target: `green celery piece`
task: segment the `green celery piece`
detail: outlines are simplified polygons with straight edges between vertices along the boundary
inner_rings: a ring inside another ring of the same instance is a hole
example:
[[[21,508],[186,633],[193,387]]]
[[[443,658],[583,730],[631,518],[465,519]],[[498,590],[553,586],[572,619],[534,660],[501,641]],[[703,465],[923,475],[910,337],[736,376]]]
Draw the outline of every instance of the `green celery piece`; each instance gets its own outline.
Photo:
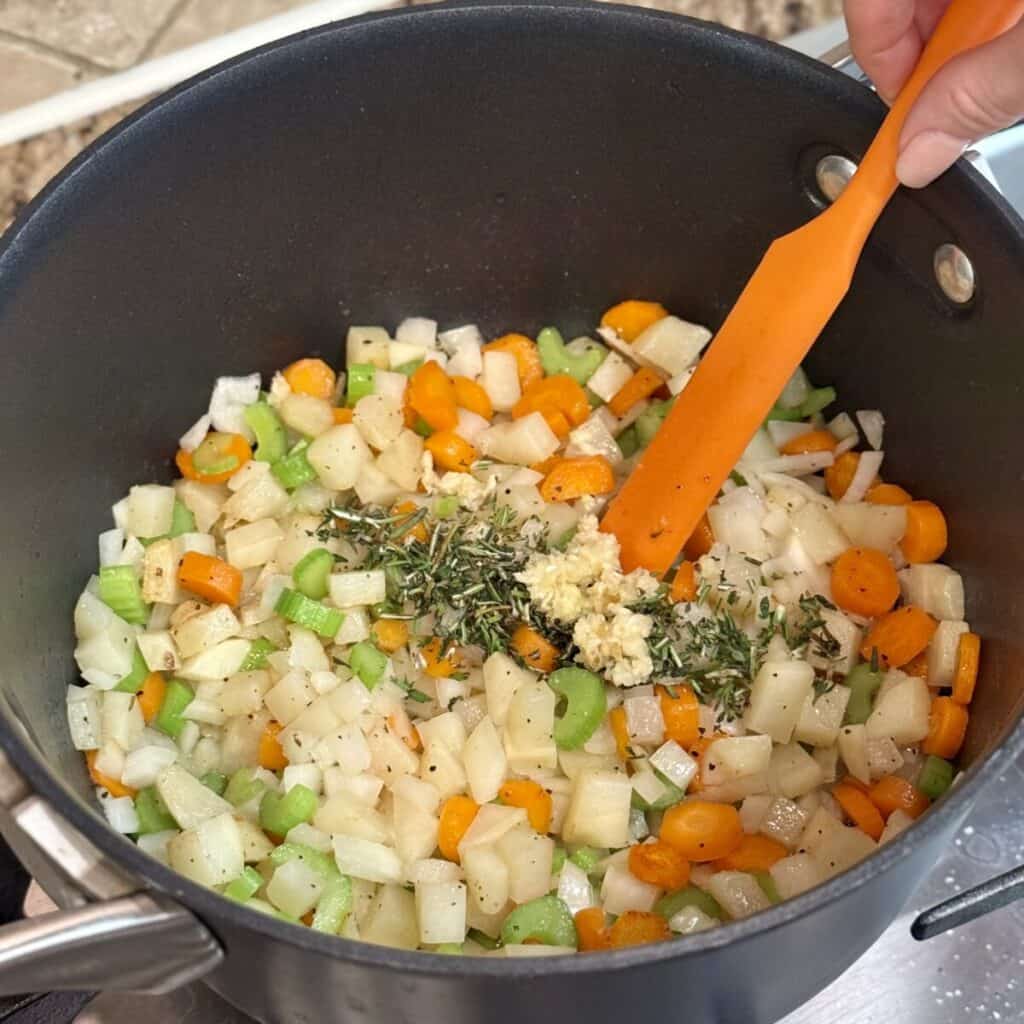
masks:
[[[635,424],[620,433],[616,439],[617,443],[624,458],[627,459],[633,456],[641,447],[637,430]]]
[[[228,435],[215,432],[211,432],[195,450],[192,454],[192,463],[196,473],[202,476],[209,476],[221,474],[236,469],[239,465],[239,458],[225,449],[229,442]]]
[[[414,432],[423,437],[429,437],[434,432],[430,426],[422,416],[419,416],[413,426]]]
[[[284,588],[275,606],[275,611],[284,618],[329,639],[336,635],[344,620],[344,615],[340,610],[328,607],[292,589]]]
[[[521,944],[529,940],[535,940],[547,945],[577,948],[578,939],[572,915],[567,905],[556,896],[549,894],[520,905],[511,911],[502,925],[501,938],[504,945]]]
[[[285,842],[273,850],[269,857],[272,864],[279,866],[292,860],[299,859],[327,881],[339,877],[339,872],[335,860],[331,855],[315,849],[304,844]]]
[[[394,368],[394,372],[400,373],[410,378],[424,363],[423,359],[409,361]]]
[[[330,935],[338,934],[353,905],[353,889],[351,881],[348,876],[338,874],[335,868],[336,874],[326,885],[318,901],[311,925],[312,929]]]
[[[440,955],[463,955],[463,945],[460,943],[443,943],[434,948],[433,952]]]
[[[258,402],[245,408],[243,415],[246,423],[256,436],[256,447],[253,454],[254,459],[272,464],[283,458],[287,450],[287,434],[283,424],[276,412],[270,405],[263,402]]]
[[[923,764],[917,780],[917,788],[933,801],[941,796],[951,787],[955,772],[953,763],[934,755],[928,755]]]
[[[318,798],[314,792],[302,784],[294,785],[285,795],[269,790],[265,792],[260,804],[259,817],[261,827],[273,836],[283,837],[296,826],[309,821],[317,810]]]
[[[314,482],[317,478],[317,474],[308,461],[306,453],[309,446],[307,442],[301,441],[286,455],[272,464],[271,471],[285,489],[291,491],[306,483]]]
[[[667,894],[658,900],[654,907],[654,911],[667,919],[671,919],[677,913],[685,907],[695,907],[711,917],[721,920],[725,917],[723,909],[711,895],[695,886],[690,885],[671,893]]]
[[[368,689],[372,690],[380,680],[387,667],[388,657],[369,641],[360,641],[353,646],[350,653],[349,666],[360,679]]]
[[[240,903],[245,903],[251,899],[261,887],[264,880],[257,870],[251,866],[246,866],[240,875],[227,885],[223,893],[227,898]]]
[[[171,679],[167,685],[163,701],[153,721],[153,726],[176,740],[184,727],[185,720],[181,715],[194,698],[194,692],[187,684],[177,679]]]
[[[845,677],[845,683],[851,691],[844,718],[844,724],[862,724],[866,722],[871,713],[875,696],[882,683],[884,673],[872,669],[869,663],[860,663]]]
[[[179,500],[175,499],[173,508],[171,528],[166,536],[170,538],[175,538],[184,534],[194,532],[196,528],[195,518],[189,509]]]
[[[227,776],[218,771],[209,771],[200,777],[200,781],[208,788],[221,797],[224,793],[228,782]]]
[[[772,904],[779,903],[782,901],[774,879],[768,871],[754,872],[754,876],[760,887]]]
[[[607,708],[605,685],[598,676],[582,668],[568,667],[558,669],[549,676],[548,685],[567,702],[565,713],[555,721],[554,737],[557,747],[574,750],[583,746],[595,732],[603,719]]]
[[[372,364],[352,364],[347,367],[347,387],[346,404],[351,407],[355,405],[360,399],[373,393],[375,380],[376,367]]]
[[[638,418],[635,425],[637,440],[641,448],[647,447],[651,442],[667,416],[675,402],[675,397],[661,401],[652,403]]]
[[[235,807],[241,806],[262,795],[266,789],[265,783],[253,777],[253,769],[246,767],[238,770],[232,775],[223,794],[224,798]]]
[[[298,920],[284,913],[265,900],[257,898],[250,898],[242,904],[248,908],[254,910],[281,921],[292,924],[299,924]]]
[[[608,851],[603,849],[598,849],[587,846],[582,846],[569,855],[569,860],[588,874],[592,873],[601,860],[608,856]]]
[[[499,942],[478,929],[470,928],[467,933],[467,939],[475,943],[486,950],[491,951],[495,950],[499,948]]]
[[[129,565],[102,566],[99,570],[99,598],[121,618],[130,623],[142,625],[146,623],[149,613],[148,607],[143,600],[141,587],[135,568]]]
[[[567,859],[567,851],[562,847],[556,846],[553,852],[552,863],[552,874],[555,875],[561,871]]]
[[[297,589],[305,596],[314,600],[321,600],[328,595],[328,580],[334,565],[334,557],[326,548],[315,548],[307,553],[295,566],[292,573]]]
[[[448,518],[455,514],[459,508],[459,500],[457,496],[453,495],[447,495],[436,499],[434,505],[434,515],[440,519]]]
[[[799,408],[801,414],[800,419],[806,419],[822,411],[836,401],[837,393],[833,387],[825,387],[811,390]]]
[[[665,787],[665,792],[653,803],[647,801],[634,791],[631,796],[632,806],[644,811],[656,811],[665,810],[681,801],[686,793],[661,773],[655,770],[655,774]]]
[[[260,637],[253,641],[239,671],[247,672],[264,668],[267,663],[267,656],[278,649],[268,638]]]
[[[566,345],[560,332],[555,327],[546,327],[541,330],[537,337],[537,348],[546,375],[566,374],[573,377],[580,385],[585,385],[607,356],[608,350],[594,341],[584,346],[576,346],[582,351],[574,351]]]
[[[142,789],[137,793],[134,802],[135,808],[139,823],[137,835],[145,835],[178,828],[177,822],[171,814],[154,786],[150,786]]]
[[[767,417],[767,421],[797,422],[805,418],[802,414],[800,407],[792,409],[785,409],[776,405],[769,413]]]
[[[133,654],[131,671],[117,683],[114,689],[121,692],[138,693],[149,674],[149,669],[137,645],[136,644]]]

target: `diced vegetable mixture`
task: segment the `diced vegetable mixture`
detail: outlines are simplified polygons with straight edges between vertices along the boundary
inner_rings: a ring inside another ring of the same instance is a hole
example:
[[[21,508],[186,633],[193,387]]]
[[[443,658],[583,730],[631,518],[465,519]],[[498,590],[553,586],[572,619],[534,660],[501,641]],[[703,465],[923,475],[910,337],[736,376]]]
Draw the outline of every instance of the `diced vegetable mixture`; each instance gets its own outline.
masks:
[[[962,577],[939,562],[948,542],[943,511],[882,478],[884,418],[875,410],[830,416],[836,392],[794,376],[667,579],[621,569],[616,538],[599,530],[600,511],[639,459],[690,377],[711,333],[651,302],[626,301],[606,311],[594,335],[567,340],[554,328],[487,341],[472,324],[442,331],[428,318],[348,330],[343,373],[319,358],[303,358],[273,375],[218,379],[207,413],[181,437],[174,485],[140,484],[113,507],[114,528],[99,536],[99,567],[74,608],[79,683],[67,690],[68,724],[111,826],[184,875],[256,910],[333,935],[442,954],[521,956],[600,950],[669,939],[749,916],[843,871],[901,832],[952,785],[977,675],[981,642],[965,620]]]

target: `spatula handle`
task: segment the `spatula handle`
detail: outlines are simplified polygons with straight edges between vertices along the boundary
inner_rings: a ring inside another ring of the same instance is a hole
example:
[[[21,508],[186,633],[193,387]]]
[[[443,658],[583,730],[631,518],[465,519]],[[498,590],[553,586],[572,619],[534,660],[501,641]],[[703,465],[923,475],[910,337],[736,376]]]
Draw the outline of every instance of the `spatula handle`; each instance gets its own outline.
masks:
[[[895,170],[899,151],[899,141],[908,114],[931,79],[949,61],[998,37],[1018,22],[1024,14],[1024,0],[953,0],[930,39],[914,71],[904,86],[870,148],[862,160],[858,171],[836,205],[846,209],[859,221],[864,220],[865,236],[898,186]]]

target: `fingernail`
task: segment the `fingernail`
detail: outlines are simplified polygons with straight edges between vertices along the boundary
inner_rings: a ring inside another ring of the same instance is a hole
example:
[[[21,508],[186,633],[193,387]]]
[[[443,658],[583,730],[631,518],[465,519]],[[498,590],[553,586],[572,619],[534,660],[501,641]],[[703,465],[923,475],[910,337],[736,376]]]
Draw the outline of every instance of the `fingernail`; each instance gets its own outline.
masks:
[[[953,165],[963,153],[969,144],[963,140],[942,132],[928,131],[915,136],[903,149],[899,156],[896,167],[896,176],[903,185],[910,188],[921,188],[929,184]]]

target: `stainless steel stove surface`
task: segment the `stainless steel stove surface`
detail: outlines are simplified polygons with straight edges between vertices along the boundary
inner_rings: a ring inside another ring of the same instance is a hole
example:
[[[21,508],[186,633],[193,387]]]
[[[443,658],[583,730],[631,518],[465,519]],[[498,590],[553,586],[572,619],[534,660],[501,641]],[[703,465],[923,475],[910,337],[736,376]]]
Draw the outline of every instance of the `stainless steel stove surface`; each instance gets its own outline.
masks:
[[[1024,1022],[1024,901],[964,927],[921,944],[910,937],[909,926],[916,913],[962,890],[1024,863],[1024,765],[1023,761],[991,787],[941,861],[910,898],[907,908],[872,948],[836,982],[779,1024],[967,1024]],[[77,1019],[77,1024],[122,1024],[126,1021],[144,1021],[148,1024],[244,1024],[249,1020],[200,983],[164,997],[101,994]],[[744,1024],[738,1021],[725,1021],[721,1024]]]

